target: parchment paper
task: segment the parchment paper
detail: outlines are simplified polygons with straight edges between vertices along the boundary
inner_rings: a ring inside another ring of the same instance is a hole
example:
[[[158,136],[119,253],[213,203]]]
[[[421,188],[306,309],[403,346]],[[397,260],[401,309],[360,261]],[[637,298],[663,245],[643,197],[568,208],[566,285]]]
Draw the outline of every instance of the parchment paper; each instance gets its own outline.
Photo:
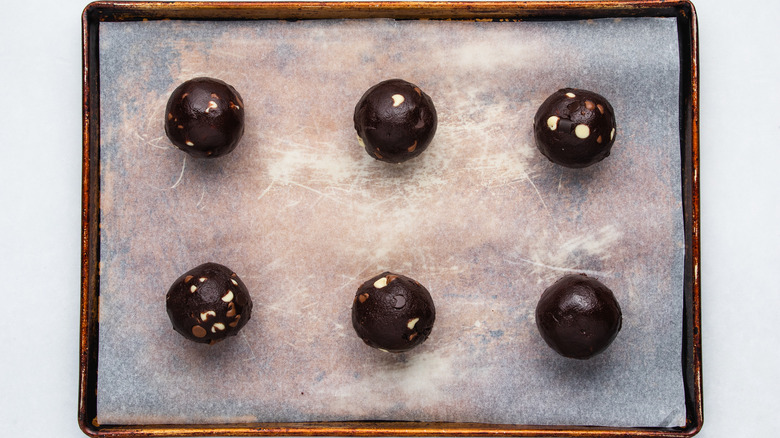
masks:
[[[681,426],[685,415],[681,363],[683,244],[678,125],[679,62],[675,19],[636,18],[559,22],[461,22],[369,20],[214,22],[163,21],[100,23],[101,157],[100,327],[99,336],[98,419],[99,423],[222,423],[257,421],[407,420],[610,426]],[[541,341],[532,315],[541,292],[563,274],[578,272],[598,277],[614,291],[623,309],[623,329],[608,351],[586,362],[560,357]],[[395,76],[417,84],[432,97],[439,113],[439,129],[429,149],[417,159],[395,166],[373,160],[358,145],[352,123],[353,107],[368,86]],[[210,347],[189,342],[173,331],[165,311],[164,293],[180,273],[209,260],[230,266],[247,283],[255,303],[252,319],[239,336]],[[532,118],[539,105],[551,92],[567,86],[590,89],[604,95],[615,108],[619,127],[611,157],[582,171],[565,169],[548,162],[533,146]],[[393,355],[367,348],[351,328],[350,305],[358,284],[386,269],[411,276],[429,288],[437,308],[436,326],[427,342],[407,354]],[[246,133],[236,151],[218,160],[194,160],[172,147],[162,131],[166,99],[179,83],[196,76],[218,77],[236,87],[246,104]]]

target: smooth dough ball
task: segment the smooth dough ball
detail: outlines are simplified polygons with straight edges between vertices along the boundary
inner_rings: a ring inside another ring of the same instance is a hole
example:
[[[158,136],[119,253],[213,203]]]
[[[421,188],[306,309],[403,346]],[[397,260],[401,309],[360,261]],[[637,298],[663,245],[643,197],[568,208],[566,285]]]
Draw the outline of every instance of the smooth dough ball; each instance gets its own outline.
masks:
[[[405,352],[424,342],[431,333],[435,319],[435,308],[430,293],[418,282],[402,275],[385,272],[363,283],[356,292],[352,308],[352,322],[357,335],[369,346],[389,352]]]
[[[536,309],[536,323],[541,336],[551,348],[563,356],[576,359],[588,359],[604,351],[613,342],[622,326],[622,315],[620,307],[612,291],[599,281],[584,274],[571,274],[561,278],[543,292]]]
[[[569,88],[559,90],[546,99],[539,108],[534,118],[534,133],[536,144],[541,153],[554,163],[571,168],[583,168],[596,163],[609,156],[616,134],[616,122],[612,106],[604,97],[591,91]]]
[[[199,77],[185,82],[177,87],[170,96],[166,107],[165,130],[167,136],[176,147],[196,158],[214,158],[227,154],[235,149],[244,132],[244,107],[241,97],[233,87],[218,79]]]
[[[212,344],[227,337],[236,335],[250,318],[253,304],[247,288],[238,276],[231,269],[216,263],[204,263],[185,273],[176,280],[170,288],[166,296],[167,312],[175,330],[186,338],[196,342]]]
[[[354,124],[359,142],[370,156],[379,160],[392,163],[400,163],[420,155],[428,146],[433,138],[437,127],[437,113],[431,98],[415,85],[400,79],[391,79],[379,83],[368,89],[357,103],[354,114]]]

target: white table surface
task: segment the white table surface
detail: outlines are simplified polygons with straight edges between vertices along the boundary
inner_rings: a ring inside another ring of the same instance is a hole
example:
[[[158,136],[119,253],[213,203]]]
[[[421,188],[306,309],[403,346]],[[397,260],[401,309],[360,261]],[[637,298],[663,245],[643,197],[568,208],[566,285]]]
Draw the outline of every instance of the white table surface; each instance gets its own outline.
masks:
[[[84,437],[77,425],[80,258],[81,153],[81,11],[87,3],[80,0],[41,0],[34,2],[7,2],[0,18],[0,148],[0,292],[2,299],[0,326],[7,347],[0,361],[0,437]],[[775,415],[780,401],[780,224],[780,106],[780,3],[775,0],[696,0],[700,40],[702,288],[705,421],[700,437],[773,437],[780,428]]]

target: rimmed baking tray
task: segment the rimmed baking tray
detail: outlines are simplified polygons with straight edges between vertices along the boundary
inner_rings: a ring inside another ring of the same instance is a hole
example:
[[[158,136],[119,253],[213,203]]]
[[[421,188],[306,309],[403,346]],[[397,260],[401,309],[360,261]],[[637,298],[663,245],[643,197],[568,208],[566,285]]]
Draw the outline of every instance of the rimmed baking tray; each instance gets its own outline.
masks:
[[[79,421],[85,433],[95,436],[174,436],[203,435],[250,436],[254,435],[465,436],[505,435],[520,436],[691,436],[702,426],[699,251],[698,168],[698,69],[696,15],[690,2],[639,1],[632,2],[505,2],[453,3],[448,2],[348,3],[131,3],[100,2],[89,5],[83,15],[84,106],[83,185],[81,356]],[[327,421],[206,424],[107,424],[98,421],[99,306],[101,293],[101,237],[100,214],[101,141],[100,46],[100,23],[126,23],[151,20],[216,22],[223,21],[285,20],[291,22],[299,20],[357,19],[426,20],[434,22],[548,22],[631,18],[664,17],[676,20],[679,61],[679,116],[680,180],[684,234],[681,367],[684,385],[685,425],[676,427],[631,427],[548,425],[459,422],[392,421]]]

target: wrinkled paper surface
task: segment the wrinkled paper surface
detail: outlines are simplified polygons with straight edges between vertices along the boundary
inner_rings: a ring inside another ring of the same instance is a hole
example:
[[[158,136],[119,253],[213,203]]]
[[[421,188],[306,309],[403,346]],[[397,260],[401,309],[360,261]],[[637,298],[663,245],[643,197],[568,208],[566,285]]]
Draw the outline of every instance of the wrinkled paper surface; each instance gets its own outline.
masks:
[[[98,420],[101,424],[218,423],[269,421],[403,420],[610,426],[683,426],[685,411],[681,363],[683,246],[678,108],[679,67],[675,19],[641,18],[554,22],[509,22],[346,20],[214,22],[161,21],[100,23],[101,160],[100,297]],[[613,290],[623,309],[623,328],[609,350],[588,361],[565,359],[548,348],[537,332],[533,313],[540,293],[563,274],[582,272],[595,276]],[[396,76],[415,83],[434,99],[439,119],[437,135],[424,155],[398,166],[371,159],[357,143],[352,121],[354,106],[367,87]],[[212,346],[191,343],[173,331],[165,311],[165,293],[176,277],[206,260],[228,265],[247,283],[256,306],[251,320],[238,336]],[[547,95],[562,87],[586,88],[604,95],[614,106],[619,128],[610,158],[588,169],[570,170],[551,164],[533,145],[532,118]],[[436,324],[429,340],[409,353],[393,355],[368,348],[351,328],[350,305],[359,284],[386,269],[415,278],[430,290],[437,308]],[[195,160],[172,147],[163,130],[167,97],[183,80],[208,75],[231,83],[244,98],[246,133],[235,152],[216,160]]]

